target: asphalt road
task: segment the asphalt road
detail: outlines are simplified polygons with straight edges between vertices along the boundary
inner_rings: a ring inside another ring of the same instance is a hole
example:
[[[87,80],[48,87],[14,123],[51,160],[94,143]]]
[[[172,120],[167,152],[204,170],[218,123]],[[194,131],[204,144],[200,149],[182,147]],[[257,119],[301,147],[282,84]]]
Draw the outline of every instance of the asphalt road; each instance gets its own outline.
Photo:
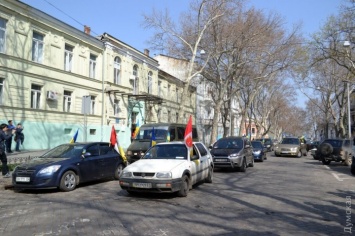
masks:
[[[179,198],[172,194],[143,194],[131,196],[121,189],[117,181],[110,180],[83,185],[71,192],[66,193],[53,190],[29,191],[0,190],[0,235],[35,235],[39,236],[52,235],[183,235],[303,235],[350,235],[351,225],[355,222],[351,202],[354,197],[355,179],[349,172],[349,168],[338,163],[332,163],[328,169],[310,156],[299,158],[276,157],[268,153],[268,160],[247,169],[246,173],[228,170],[215,170],[213,184],[200,184],[193,189],[186,198]]]

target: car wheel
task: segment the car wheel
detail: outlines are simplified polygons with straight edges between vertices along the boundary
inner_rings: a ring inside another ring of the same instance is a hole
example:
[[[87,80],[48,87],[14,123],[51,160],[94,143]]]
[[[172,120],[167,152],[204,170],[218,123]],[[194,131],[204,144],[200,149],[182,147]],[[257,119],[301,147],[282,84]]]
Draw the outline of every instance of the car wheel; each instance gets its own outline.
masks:
[[[345,163],[347,166],[351,166],[352,164],[352,156],[346,155]]]
[[[264,156],[262,156],[260,160],[260,162],[263,162],[264,160]]]
[[[213,167],[211,166],[210,165],[207,178],[205,180],[206,183],[212,183],[213,181]]]
[[[249,167],[254,167],[254,158],[252,158],[252,162],[250,164],[249,162]]]
[[[178,192],[178,196],[181,197],[186,197],[188,195],[189,189],[189,179],[185,174],[182,178],[182,181],[180,189]]]
[[[115,170],[114,177],[114,179],[119,180],[120,174],[121,174],[124,167],[123,164],[119,164]]]
[[[240,168],[240,172],[245,172],[247,167],[246,161],[245,158],[243,158],[241,167]]]
[[[325,160],[323,157],[322,159],[322,163],[325,165],[329,165],[331,161],[329,160]]]
[[[75,189],[77,184],[77,178],[76,174],[72,171],[66,171],[61,178],[60,185],[60,190],[66,192],[71,191]]]
[[[276,157],[279,157],[281,155],[276,154],[276,152],[274,153]]]

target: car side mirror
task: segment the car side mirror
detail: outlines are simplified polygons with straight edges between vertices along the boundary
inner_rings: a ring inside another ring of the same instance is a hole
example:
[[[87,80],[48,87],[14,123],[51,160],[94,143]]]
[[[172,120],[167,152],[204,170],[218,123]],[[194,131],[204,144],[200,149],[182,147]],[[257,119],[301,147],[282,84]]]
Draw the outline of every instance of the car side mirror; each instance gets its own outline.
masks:
[[[82,158],[90,157],[91,155],[91,153],[89,152],[85,152],[87,153],[82,154]]]

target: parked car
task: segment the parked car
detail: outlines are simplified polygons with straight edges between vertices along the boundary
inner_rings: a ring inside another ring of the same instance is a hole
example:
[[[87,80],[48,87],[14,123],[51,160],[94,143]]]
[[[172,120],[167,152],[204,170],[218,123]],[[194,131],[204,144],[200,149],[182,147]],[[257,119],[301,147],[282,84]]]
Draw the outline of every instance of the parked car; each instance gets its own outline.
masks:
[[[188,195],[189,190],[195,184],[202,181],[212,183],[214,166],[211,153],[203,143],[199,142],[193,142],[192,154],[187,148],[184,142],[165,142],[163,143],[159,143],[150,148],[141,159],[129,165],[123,170],[119,181],[121,188],[125,190],[129,193],[140,192],[157,192],[161,193],[172,192],[177,192],[178,196],[185,197]]]
[[[270,138],[263,138],[259,139],[255,139],[255,141],[261,141],[266,149],[267,149],[267,153],[268,152],[274,151],[274,144],[272,139]]]
[[[145,124],[140,127],[137,136],[133,139],[126,152],[126,156],[129,163],[132,163],[140,159],[149,148],[150,146],[153,127],[156,140],[156,143],[174,141],[183,141],[185,132],[186,124],[168,123],[153,123],[151,124]],[[196,128],[197,127],[193,126],[192,131],[192,137],[194,141],[199,141],[198,137],[198,133]]]
[[[316,152],[316,155],[321,162],[325,165],[329,165],[331,161],[340,162],[344,162],[349,167],[352,163],[353,145],[353,141],[349,139],[343,139],[335,138],[333,139],[325,139],[319,146]]]
[[[77,185],[86,182],[112,177],[118,179],[121,172],[125,165],[123,159],[119,154],[109,143],[103,142],[92,142],[88,143],[78,143],[64,144],[56,147],[50,150],[41,156],[19,165],[14,170],[12,176],[12,182],[15,189],[33,189],[58,188],[63,191],[71,191],[75,189]]]
[[[252,141],[251,143],[253,151],[252,151],[253,153],[254,161],[258,161],[262,162],[267,159],[266,156],[266,149],[262,143],[263,142],[257,141]]]
[[[213,157],[213,161],[216,168],[238,168],[241,172],[245,172],[248,166],[253,167],[254,165],[254,161],[251,144],[247,138],[243,137],[233,136],[222,138],[212,145],[211,153]]]
[[[299,138],[291,137],[284,137],[281,142],[275,146],[275,148],[274,152],[275,156],[291,156],[302,157],[302,155],[306,156],[307,155],[307,151],[305,146],[303,144],[302,146]]]
[[[318,147],[320,142],[318,141],[307,141],[306,146],[307,144],[307,151],[311,151],[310,150]]]

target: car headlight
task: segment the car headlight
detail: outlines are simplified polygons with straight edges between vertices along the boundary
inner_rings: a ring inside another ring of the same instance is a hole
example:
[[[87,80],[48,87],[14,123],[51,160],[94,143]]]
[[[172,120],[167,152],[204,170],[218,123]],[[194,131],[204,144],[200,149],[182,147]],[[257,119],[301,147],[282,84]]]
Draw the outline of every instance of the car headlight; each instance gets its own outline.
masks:
[[[120,177],[127,178],[132,177],[132,172],[122,172]]]
[[[257,155],[258,155],[262,152],[259,150],[257,151],[252,152]]]
[[[132,151],[127,151],[127,155],[130,155],[128,156],[132,155]]]
[[[297,147],[293,147],[295,148],[291,148],[291,151],[296,152],[297,151]]]
[[[237,157],[241,156],[237,153],[236,153],[229,155],[229,157]]]
[[[172,176],[171,172],[157,172],[156,175],[157,178],[171,178]]]
[[[50,166],[40,170],[39,173],[40,174],[52,174],[56,172],[61,166],[62,165],[53,165],[51,166]]]
[[[270,145],[267,145],[267,147],[270,147]]]

